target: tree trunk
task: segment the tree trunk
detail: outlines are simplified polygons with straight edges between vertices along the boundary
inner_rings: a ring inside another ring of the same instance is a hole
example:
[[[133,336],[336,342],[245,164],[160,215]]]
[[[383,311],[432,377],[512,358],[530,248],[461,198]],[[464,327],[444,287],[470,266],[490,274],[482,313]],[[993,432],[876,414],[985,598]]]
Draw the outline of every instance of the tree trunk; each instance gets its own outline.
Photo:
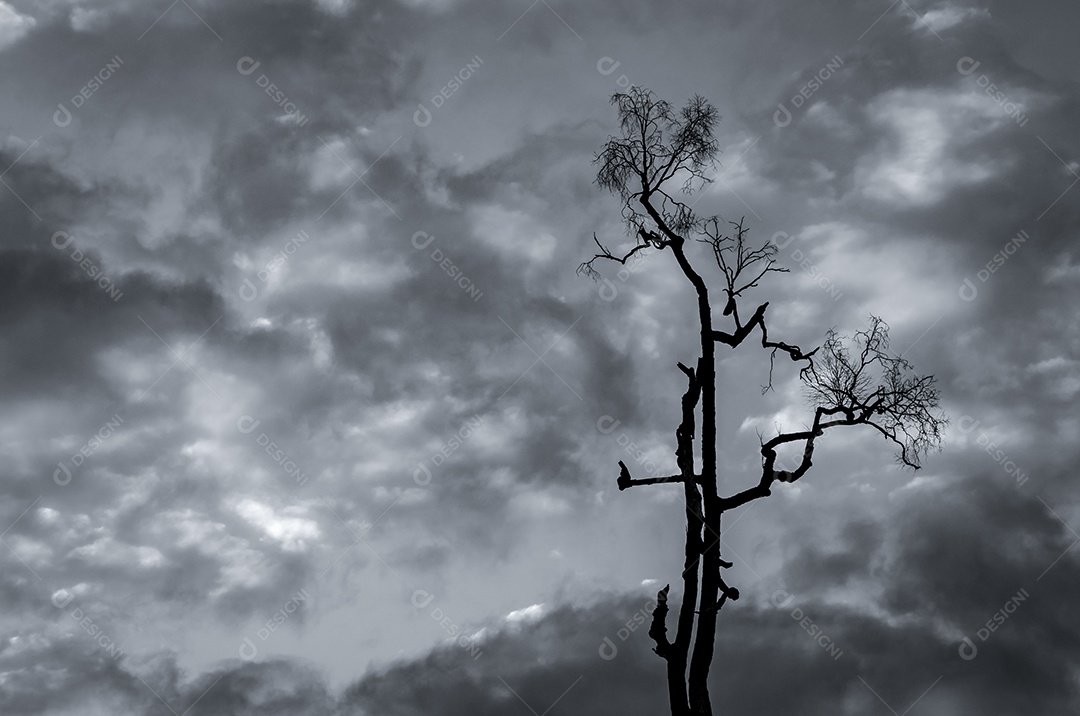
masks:
[[[690,712],[696,716],[713,716],[708,690],[708,677],[712,662],[716,625],[716,607],[720,594],[720,521],[721,509],[717,484],[715,352],[708,288],[703,279],[693,268],[686,257],[681,242],[672,245],[678,264],[696,289],[699,316],[701,348],[698,376],[702,394],[702,459],[701,486],[703,511],[699,516],[704,526],[703,541],[704,547],[701,551],[701,579],[697,631],[690,662],[688,682]]]

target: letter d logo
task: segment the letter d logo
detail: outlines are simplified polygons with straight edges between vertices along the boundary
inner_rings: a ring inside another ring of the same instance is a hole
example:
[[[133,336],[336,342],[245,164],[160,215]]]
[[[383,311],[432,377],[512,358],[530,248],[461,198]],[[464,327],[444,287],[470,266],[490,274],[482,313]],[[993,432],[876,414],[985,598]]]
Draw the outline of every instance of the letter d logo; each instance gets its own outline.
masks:
[[[51,239],[51,242],[55,249],[61,250],[66,249],[73,241],[73,237],[65,231],[59,231],[54,233]],[[63,243],[57,243],[59,238]]]
[[[261,421],[249,415],[244,415],[239,418],[237,422],[237,427],[240,432],[245,434],[249,434],[260,425]]]
[[[413,478],[415,483],[419,486],[424,487],[428,486],[432,480],[432,472],[422,463],[418,463],[418,467],[414,472]]]
[[[65,486],[71,483],[72,474],[69,468],[62,462],[59,462],[57,468],[54,472],[53,478],[55,483],[60,486]]]
[[[418,109],[414,113],[413,120],[415,125],[421,128],[426,127],[432,122],[432,115],[423,103],[418,105]]]
[[[58,608],[63,609],[74,599],[74,594],[65,589],[61,589],[54,593],[51,598],[52,603]]]
[[[771,602],[778,608],[786,607],[793,599],[793,595],[784,590],[778,590],[772,594]]]
[[[774,122],[777,126],[782,128],[788,126],[792,120],[792,116],[790,112],[783,103],[779,103],[777,109],[774,113]]]
[[[72,120],[72,116],[70,112],[63,103],[59,103],[57,111],[54,114],[53,120],[55,125],[62,128],[68,126]]]
[[[603,279],[601,287],[599,289],[598,293],[601,299],[606,302],[609,302],[615,299],[618,293],[617,287],[608,279]]]
[[[596,426],[598,431],[602,434],[611,434],[622,422],[611,416],[603,415],[597,421]]]
[[[621,63],[609,57],[606,56],[599,59],[597,63],[597,69],[599,73],[606,76],[611,74],[619,67]]]
[[[416,231],[412,237],[411,242],[414,247],[419,250],[423,250],[434,241],[435,237],[423,231]]]
[[[778,250],[783,250],[794,241],[795,237],[783,231],[777,231],[772,238],[772,242]],[[782,244],[777,241],[781,238],[784,240]]]
[[[243,284],[239,290],[239,294],[242,300],[250,302],[256,299],[258,295],[258,290],[254,284],[249,279],[245,278]]]
[[[429,605],[434,599],[434,595],[424,590],[416,590],[411,597],[411,601],[414,606],[420,609],[422,609]]]
[[[961,299],[968,302],[972,301],[978,296],[978,288],[967,278],[965,278],[958,292]]]
[[[246,76],[251,74],[260,66],[261,62],[255,60],[250,57],[246,56],[241,58],[238,61],[236,66],[239,73]]]
[[[957,426],[960,431],[965,434],[969,434],[979,427],[982,422],[972,416],[964,415],[957,422]]]
[[[245,661],[251,661],[255,659],[258,653],[258,650],[256,646],[249,638],[245,637],[239,648],[238,653],[241,659]]]
[[[963,75],[970,75],[982,64],[970,57],[961,57],[956,66],[959,73]]]
[[[958,649],[958,653],[962,659],[969,661],[975,658],[977,655],[978,650],[976,645],[968,638],[964,637]]]

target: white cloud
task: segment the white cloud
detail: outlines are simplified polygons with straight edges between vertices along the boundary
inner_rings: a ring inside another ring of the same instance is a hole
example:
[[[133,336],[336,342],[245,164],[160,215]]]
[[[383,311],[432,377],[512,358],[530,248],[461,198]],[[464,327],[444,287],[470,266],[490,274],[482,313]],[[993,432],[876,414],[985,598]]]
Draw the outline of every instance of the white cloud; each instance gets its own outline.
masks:
[[[542,603],[537,603],[518,610],[511,611],[506,617],[507,623],[516,624],[535,621],[544,615],[545,605]]]
[[[984,18],[989,17],[989,13],[983,8],[967,7],[962,7],[946,4],[927,11],[921,15],[921,21],[917,19],[914,22],[916,26],[939,33],[965,22],[972,18],[980,17]]]
[[[77,32],[89,32],[102,29],[106,26],[110,18],[109,13],[102,9],[98,8],[91,8],[77,7],[72,10],[70,18],[71,28]]]
[[[272,507],[250,499],[242,499],[235,508],[236,512],[247,521],[264,531],[269,537],[279,542],[286,551],[304,551],[310,542],[318,539],[321,535],[318,525],[312,520],[296,516],[300,508],[291,507],[281,511],[275,511]]]
[[[557,244],[556,238],[537,224],[536,217],[525,212],[508,210],[500,206],[489,206],[474,208],[470,212],[472,218],[476,237],[484,242],[494,251],[510,255],[527,264],[548,263],[553,257]]]
[[[875,152],[861,158],[856,170],[856,184],[868,198],[903,207],[924,207],[939,203],[953,188],[980,183],[1007,169],[998,157],[995,165],[957,158],[954,149],[991,130],[997,124],[1009,119],[1006,115],[974,95],[928,89],[913,90],[904,88],[893,90],[874,100],[866,109],[868,121],[886,131]]]
[[[20,15],[11,5],[3,0],[0,0],[0,50],[5,49],[15,43],[23,37],[36,25],[36,21],[33,17]]]

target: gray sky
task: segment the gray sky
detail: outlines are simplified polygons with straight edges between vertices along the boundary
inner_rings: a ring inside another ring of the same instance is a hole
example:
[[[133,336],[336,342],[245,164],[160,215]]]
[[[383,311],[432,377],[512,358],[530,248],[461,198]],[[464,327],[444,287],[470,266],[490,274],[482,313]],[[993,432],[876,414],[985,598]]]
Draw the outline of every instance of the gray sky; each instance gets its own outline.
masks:
[[[668,253],[653,254],[627,274],[603,265],[604,284],[574,274],[596,235],[614,247],[624,241],[617,200],[593,185],[593,156],[617,126],[610,95],[634,83],[678,105],[699,93],[719,107],[721,157],[694,209],[746,221],[757,241],[775,240],[787,274],[769,276],[753,297],[769,301],[770,334],[807,347],[879,314],[892,326],[893,349],[939,379],[950,424],[945,447],[916,474],[899,469],[880,435],[854,430],[822,440],[809,475],[729,517],[724,535],[729,581],[745,594],[720,616],[712,696],[719,709],[759,714],[1072,714],[1080,707],[1076,463],[1080,432],[1080,324],[1074,312],[1080,285],[1078,6],[1064,2],[834,0],[769,6],[751,2],[375,0],[178,1],[0,0],[0,366],[0,531],[0,712],[7,714],[610,714],[667,712],[662,666],[640,624],[660,586],[678,581],[684,526],[678,487],[616,490],[619,459],[638,472],[675,472],[674,434],[684,380],[675,363],[696,358],[692,294]],[[775,391],[763,396],[768,355],[751,345],[718,354],[720,479],[731,493],[758,480],[758,435],[804,426],[810,415],[791,364],[776,363]]]

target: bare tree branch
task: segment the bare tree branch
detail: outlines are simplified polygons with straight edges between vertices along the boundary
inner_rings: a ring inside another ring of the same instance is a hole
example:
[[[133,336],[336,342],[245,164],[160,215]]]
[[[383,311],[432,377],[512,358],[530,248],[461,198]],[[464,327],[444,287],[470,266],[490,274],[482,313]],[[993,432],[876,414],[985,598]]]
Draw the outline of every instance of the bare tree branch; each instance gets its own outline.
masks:
[[[897,462],[913,469],[920,469],[922,457],[940,448],[947,419],[939,412],[940,394],[935,377],[914,375],[911,363],[901,356],[889,354],[889,327],[880,317],[870,316],[868,328],[856,332],[851,340],[851,349],[834,330],[828,332],[821,357],[812,369],[802,374],[808,399],[816,406],[835,411],[844,416],[846,424],[864,423],[872,427],[897,446]]]
[[[593,265],[597,260],[610,260],[624,265],[636,254],[649,248],[663,248],[663,242],[652,242],[649,234],[642,229],[639,234],[645,243],[639,243],[632,247],[629,252],[621,256],[614,255],[599,241],[594,233],[592,238],[601,251],[590,259],[580,264],[576,272],[587,276],[595,280],[600,280],[600,275]]]
[[[812,426],[804,431],[779,434],[762,444],[762,474],[758,485],[723,499],[724,510],[729,510],[768,495],[773,482],[794,482],[804,475],[812,465],[815,440],[832,427],[865,425],[874,429],[898,447],[897,459],[901,464],[917,470],[928,451],[940,448],[946,417],[932,412],[940,400],[935,377],[911,375],[911,365],[900,356],[890,356],[886,351],[889,345],[888,326],[879,317],[871,316],[869,329],[857,331],[852,341],[857,358],[834,331],[828,332],[822,359],[801,374],[808,396],[816,405]],[[793,442],[803,442],[802,458],[794,471],[775,470],[776,447]]]
[[[681,475],[657,476],[642,478],[633,478],[625,464],[620,459],[619,463],[620,469],[620,474],[617,481],[617,485],[620,491],[637,486],[653,484],[682,483],[686,479]],[[699,476],[695,476],[695,482],[699,480]]]
[[[744,217],[737,222],[731,221],[727,222],[736,229],[734,236],[721,232],[720,217],[713,216],[703,221],[702,231],[705,235],[699,242],[709,244],[712,248],[717,265],[722,271],[726,284],[725,291],[728,301],[723,312],[726,316],[732,313],[734,300],[747,290],[758,286],[758,282],[769,272],[787,273],[788,269],[777,266],[774,257],[777,251],[776,246],[769,241],[755,249],[749,248],[745,239],[749,229],[744,226]]]

